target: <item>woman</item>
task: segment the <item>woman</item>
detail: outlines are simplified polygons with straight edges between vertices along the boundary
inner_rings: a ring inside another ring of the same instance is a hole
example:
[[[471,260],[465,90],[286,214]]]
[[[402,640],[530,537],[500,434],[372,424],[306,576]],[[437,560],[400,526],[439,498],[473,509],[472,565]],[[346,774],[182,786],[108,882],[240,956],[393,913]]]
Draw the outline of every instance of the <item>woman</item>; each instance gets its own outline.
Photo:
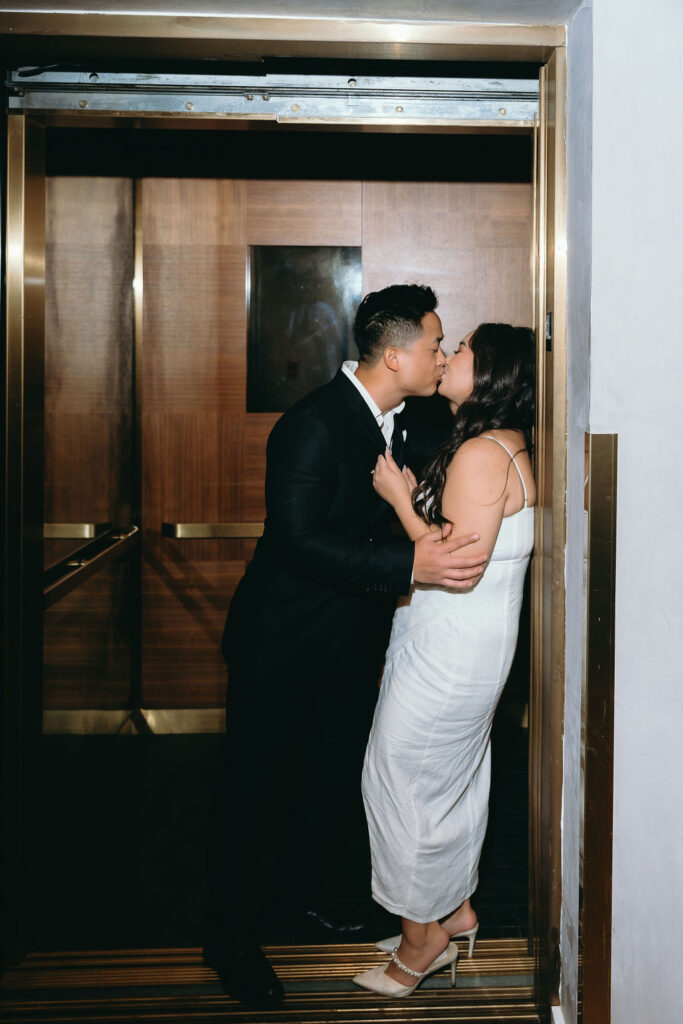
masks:
[[[401,472],[389,453],[379,459],[373,475],[375,489],[394,507],[411,540],[430,530],[452,529],[458,534],[478,532],[483,551],[492,552],[481,581],[468,592],[450,593],[438,587],[415,586],[395,614],[382,685],[365,759],[363,790],[371,842],[374,898],[386,909],[402,917],[402,935],[377,945],[393,953],[391,962],[353,977],[359,986],[393,997],[409,995],[425,975],[450,964],[454,975],[457,956],[456,936],[469,936],[471,954],[478,923],[469,899],[477,885],[479,859],[486,826],[490,777],[490,733],[493,716],[514,656],[525,573],[533,543],[535,489],[530,458],[534,405],[534,343],[531,331],[502,324],[482,324],[462,341],[447,363],[438,390],[449,400],[454,417],[453,435],[434,457],[418,490],[413,490],[414,478]]]

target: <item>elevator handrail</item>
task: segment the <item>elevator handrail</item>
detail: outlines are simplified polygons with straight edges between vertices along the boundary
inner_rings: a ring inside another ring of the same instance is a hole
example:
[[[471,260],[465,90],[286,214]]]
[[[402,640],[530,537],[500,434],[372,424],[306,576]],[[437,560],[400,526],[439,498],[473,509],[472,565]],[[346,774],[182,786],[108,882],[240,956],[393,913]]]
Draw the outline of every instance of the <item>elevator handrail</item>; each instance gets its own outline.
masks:
[[[161,529],[162,537],[184,540],[211,539],[251,539],[260,537],[263,533],[264,526],[263,522],[217,523],[177,523],[163,522]]]
[[[47,540],[81,540],[85,539],[90,540],[97,538],[110,531],[112,527],[110,523],[51,523],[44,523],[43,530],[43,537]]]
[[[110,531],[101,535],[47,570],[44,575],[43,607],[48,608],[102,569],[125,554],[139,543],[140,536],[138,526],[133,526],[123,533]]]

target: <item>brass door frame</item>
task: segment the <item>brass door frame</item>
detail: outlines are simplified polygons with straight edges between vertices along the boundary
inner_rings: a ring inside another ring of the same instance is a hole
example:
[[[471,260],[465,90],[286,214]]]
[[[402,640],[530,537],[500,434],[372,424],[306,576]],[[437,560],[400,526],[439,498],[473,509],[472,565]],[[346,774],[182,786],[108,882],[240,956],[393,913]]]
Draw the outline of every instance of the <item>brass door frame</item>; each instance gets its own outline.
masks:
[[[567,258],[566,159],[566,50],[558,48],[540,72],[539,123],[536,144],[535,260],[537,357],[536,468],[538,500],[534,557],[532,563],[532,666],[530,754],[530,845],[531,855],[530,900],[535,926],[539,1007],[559,1000],[561,958],[559,949],[562,896],[561,810],[562,806],[565,648],[565,562],[567,499]]]
[[[32,800],[38,765],[36,750],[40,732],[40,712],[42,700],[43,510],[43,424],[45,245],[44,128],[32,118],[8,120],[6,178],[6,237],[5,442],[3,454],[3,668],[2,691],[3,731],[2,818],[4,841],[2,863],[2,958],[7,963],[21,958],[30,929],[31,903],[25,890],[25,857],[28,845],[23,808]]]
[[[420,60],[476,58],[545,61],[544,98],[538,133],[537,196],[534,280],[539,372],[538,437],[539,507],[532,587],[533,615],[530,760],[531,776],[530,823],[534,913],[540,985],[539,997],[542,1007],[557,998],[561,888],[560,816],[561,812],[564,657],[564,548],[566,533],[566,195],[564,127],[566,96],[565,27],[510,27],[475,25],[400,25],[401,43],[396,43],[396,24],[364,22],[336,24],[283,19],[233,20],[229,38],[224,29],[211,39],[169,18],[158,36],[159,18],[116,18],[98,19],[54,15],[56,30],[48,45],[69,49],[83,32],[99,38],[91,42],[81,38],[79,45],[99,55],[106,26],[117,31],[114,51],[125,35],[128,55],[132,37],[143,39],[145,56],[173,56],[184,40],[207,54],[211,48],[236,59],[285,51],[312,58],[346,56]],[[13,45],[22,32],[28,36],[37,26],[32,15],[11,16]],[[546,359],[544,327],[548,310],[552,312],[552,364]],[[0,15],[0,32],[8,30],[10,15]],[[41,124],[64,124],[64,119],[40,117]],[[192,118],[174,118],[172,127],[184,127]],[[97,123],[85,112],[81,123]],[[12,114],[10,120],[25,120],[24,115]],[[348,130],[369,130],[359,124]],[[216,19],[191,19],[203,24]],[[215,127],[226,127],[217,117]],[[411,132],[410,122],[400,128]],[[417,130],[429,131],[423,123]]]
[[[431,22],[337,18],[212,16],[180,17],[168,14],[60,13],[0,12],[0,47],[11,50],[12,60],[5,60],[3,67],[86,58],[96,61],[103,57],[142,58],[148,60],[198,60],[245,61],[269,57],[332,59],[487,61],[547,62],[555,48],[566,45],[566,25],[510,25],[439,21]]]

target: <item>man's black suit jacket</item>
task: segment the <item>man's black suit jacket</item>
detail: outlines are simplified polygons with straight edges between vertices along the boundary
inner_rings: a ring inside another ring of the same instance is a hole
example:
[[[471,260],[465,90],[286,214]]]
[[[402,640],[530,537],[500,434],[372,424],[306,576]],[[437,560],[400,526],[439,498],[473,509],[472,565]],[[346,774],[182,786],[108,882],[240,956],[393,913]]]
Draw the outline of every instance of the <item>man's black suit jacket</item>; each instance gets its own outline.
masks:
[[[309,394],[283,415],[271,432],[267,448],[265,528],[252,561],[233,598],[223,639],[223,652],[230,670],[241,669],[236,675],[290,681],[312,675],[319,681],[361,673],[375,679],[380,672],[397,594],[409,592],[415,546],[406,539],[391,538],[392,509],[373,491],[371,471],[387,444],[371,412],[353,383],[340,370],[332,381]]]

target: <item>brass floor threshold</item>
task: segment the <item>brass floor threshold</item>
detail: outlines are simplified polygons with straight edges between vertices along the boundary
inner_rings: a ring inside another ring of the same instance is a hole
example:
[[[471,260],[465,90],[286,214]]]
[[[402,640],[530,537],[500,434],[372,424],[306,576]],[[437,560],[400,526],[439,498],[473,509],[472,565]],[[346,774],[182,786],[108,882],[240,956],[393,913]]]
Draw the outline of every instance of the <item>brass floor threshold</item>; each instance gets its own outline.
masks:
[[[370,1024],[380,1021],[439,1022],[457,1021],[461,1024],[483,1021],[539,1022],[533,999],[533,958],[528,954],[526,940],[482,940],[471,961],[464,955],[458,966],[457,987],[451,990],[446,972],[429,979],[408,1000],[387,1000],[356,989],[350,979],[355,972],[380,963],[385,959],[368,944],[333,946],[268,947],[268,956],[285,986],[287,997],[279,1010],[267,1011],[249,1010],[223,995],[213,973],[203,965],[199,949],[187,949],[33,954],[18,968],[7,970],[0,984],[4,1006],[4,1024],[70,1024],[74,1022],[186,1022],[219,1020],[234,1024]]]

